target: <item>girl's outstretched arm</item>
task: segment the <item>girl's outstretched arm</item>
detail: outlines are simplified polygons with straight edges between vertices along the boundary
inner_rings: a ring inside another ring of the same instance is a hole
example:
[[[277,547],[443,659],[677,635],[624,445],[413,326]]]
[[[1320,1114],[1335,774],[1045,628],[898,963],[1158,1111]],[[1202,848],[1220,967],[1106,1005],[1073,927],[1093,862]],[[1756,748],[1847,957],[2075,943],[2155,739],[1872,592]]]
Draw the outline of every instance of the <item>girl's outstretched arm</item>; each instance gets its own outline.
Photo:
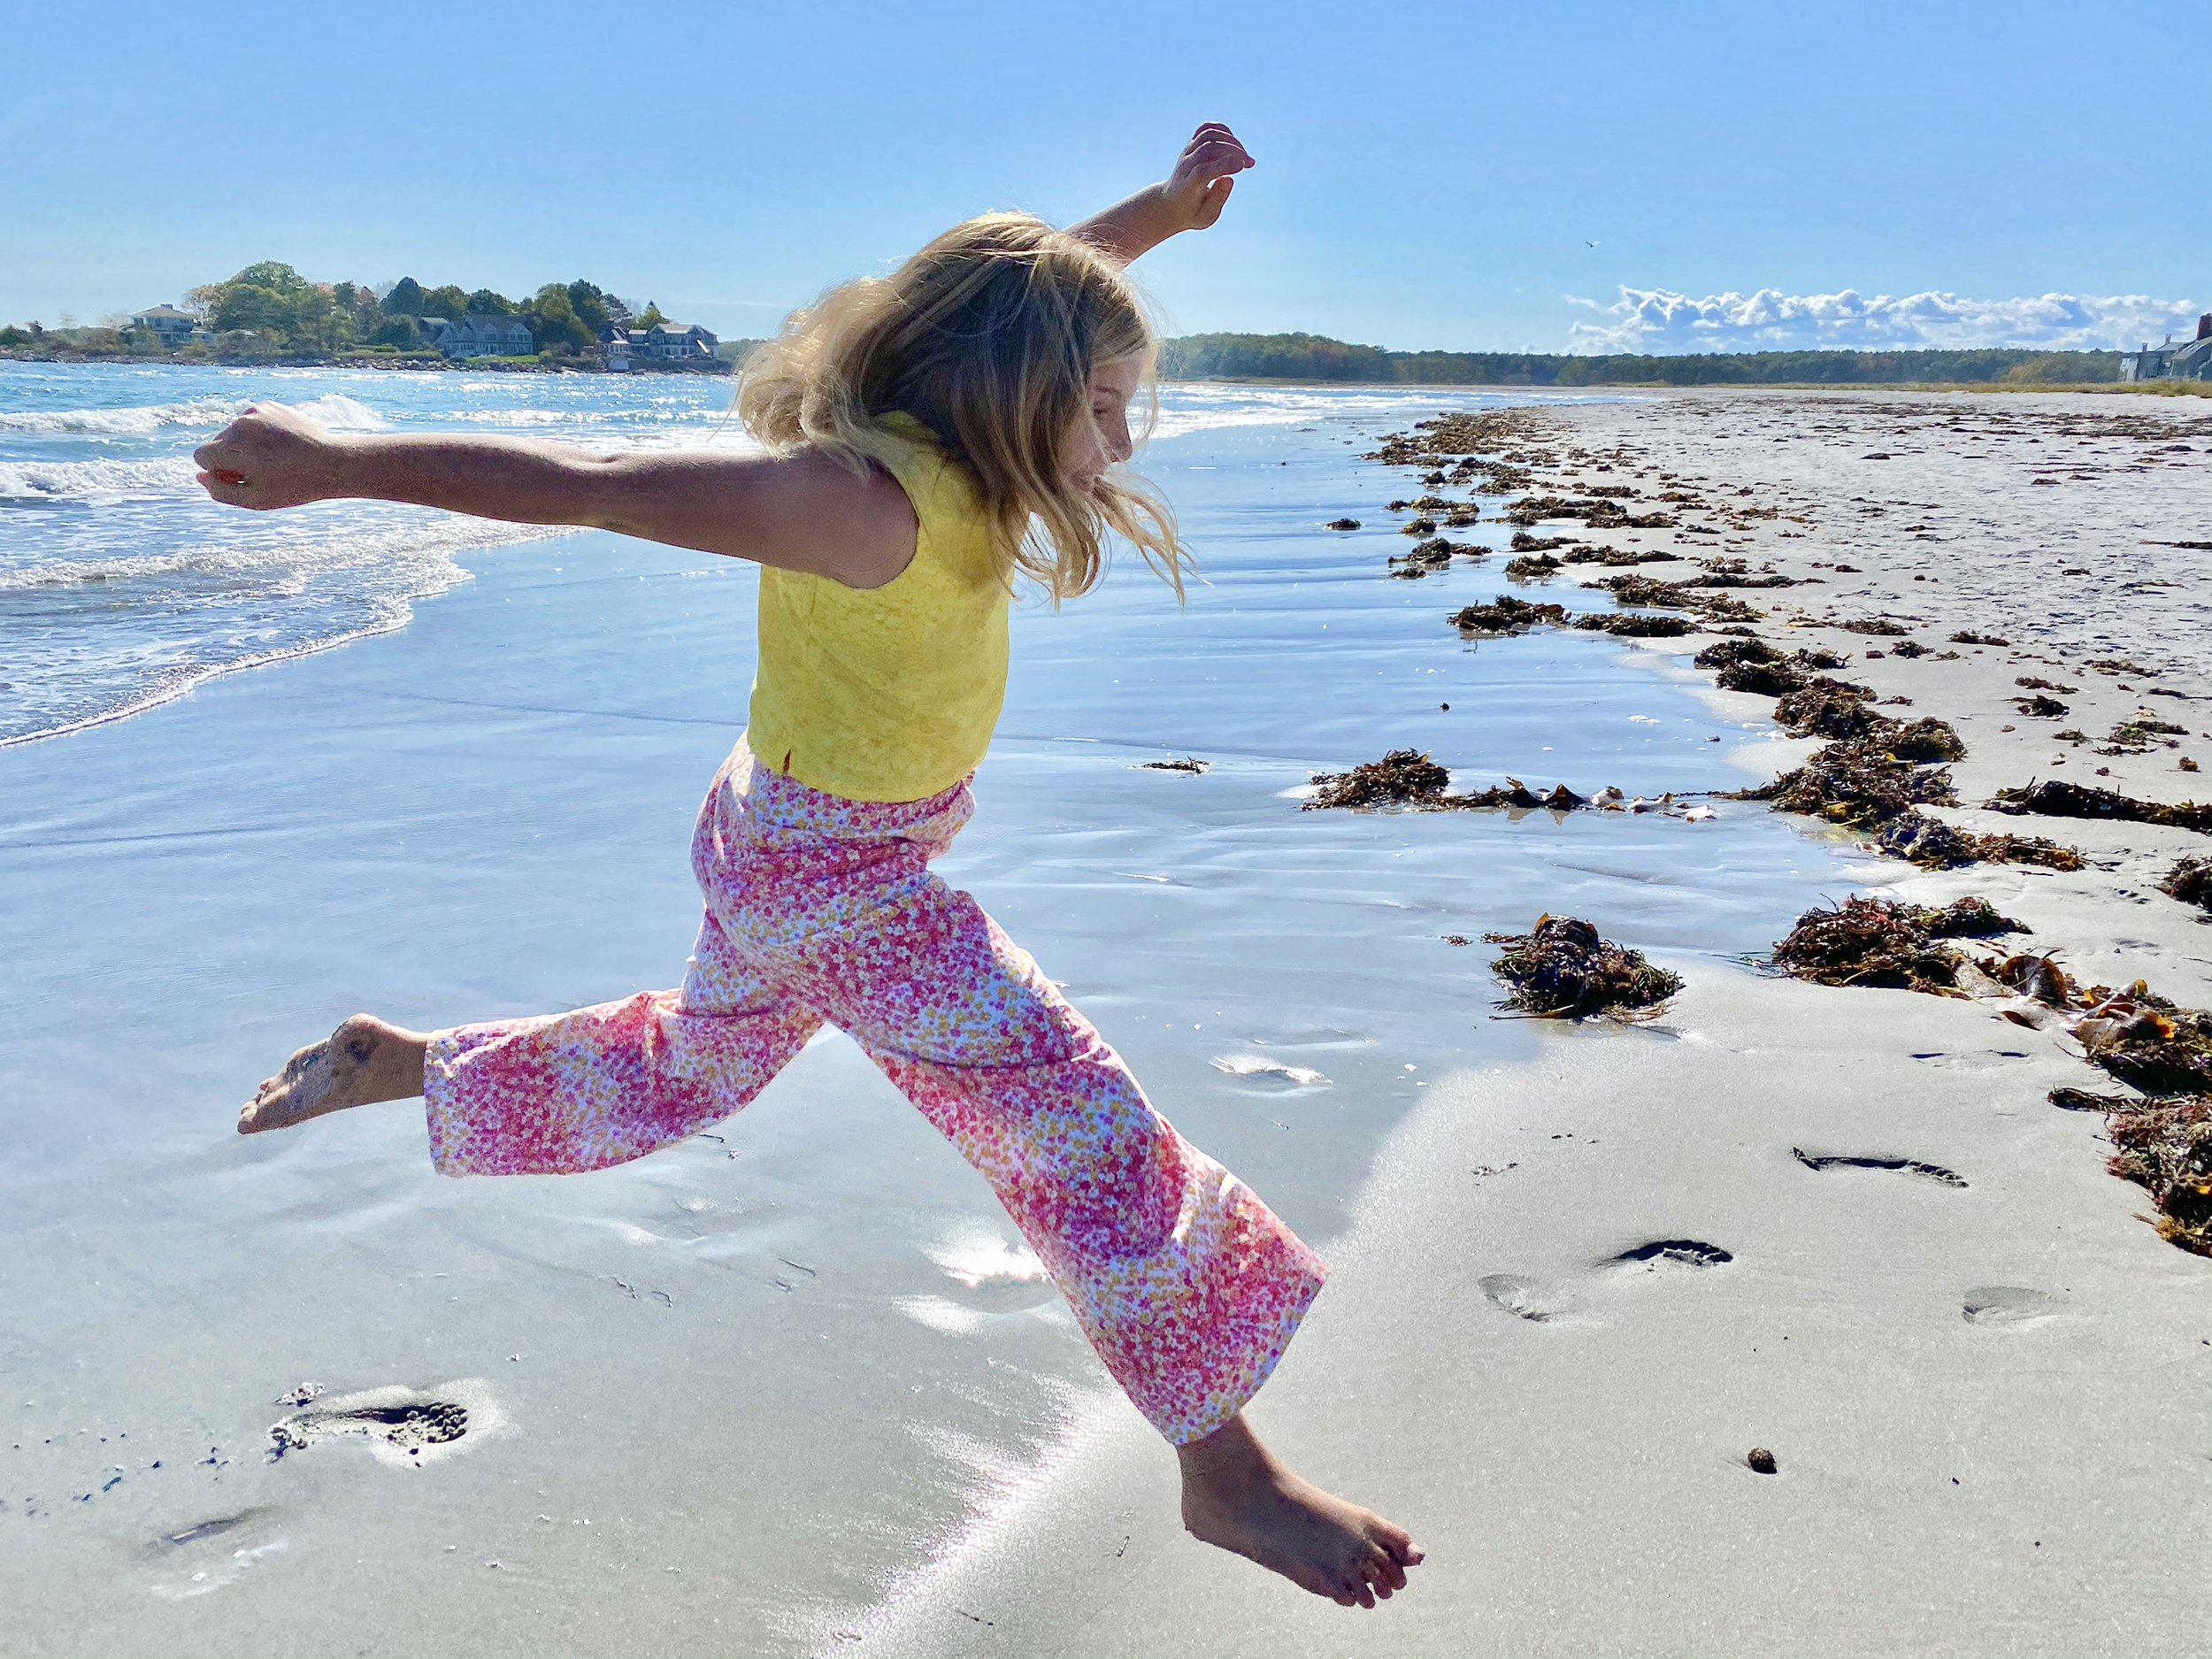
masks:
[[[281,403],[253,404],[195,455],[199,481],[215,500],[256,511],[334,499],[380,499],[425,505],[512,522],[598,527],[670,544],[825,575],[856,588],[875,588],[897,577],[914,556],[918,526],[910,502],[895,480],[879,469],[862,479],[834,459],[810,452],[787,458],[716,451],[609,454],[543,442],[461,434],[336,434]]]
[[[1125,265],[1182,231],[1208,228],[1217,220],[1233,188],[1234,174],[1256,164],[1226,125],[1212,122],[1201,125],[1178,160],[1168,180],[1149,186],[1118,204],[1070,227],[1071,232],[1095,244]]]

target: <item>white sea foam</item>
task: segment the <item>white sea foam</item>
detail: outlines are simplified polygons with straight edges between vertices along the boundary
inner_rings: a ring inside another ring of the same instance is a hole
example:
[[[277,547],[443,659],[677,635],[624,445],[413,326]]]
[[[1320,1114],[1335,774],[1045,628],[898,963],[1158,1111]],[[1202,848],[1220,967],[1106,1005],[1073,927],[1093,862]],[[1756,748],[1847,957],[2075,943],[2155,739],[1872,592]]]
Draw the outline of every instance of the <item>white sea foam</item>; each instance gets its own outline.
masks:
[[[196,470],[188,457],[140,460],[111,459],[0,461],[0,499],[99,502],[142,497],[197,495]]]
[[[241,413],[252,400],[209,396],[152,405],[103,408],[0,410],[0,434],[73,434],[109,437],[150,436],[177,426],[216,430]],[[334,431],[380,431],[388,424],[375,411],[351,397],[334,392],[293,406]]]
[[[219,426],[234,416],[240,405],[230,400],[206,397],[142,407],[47,410],[35,409],[0,411],[0,433],[72,434],[130,436],[153,434],[171,426]]]

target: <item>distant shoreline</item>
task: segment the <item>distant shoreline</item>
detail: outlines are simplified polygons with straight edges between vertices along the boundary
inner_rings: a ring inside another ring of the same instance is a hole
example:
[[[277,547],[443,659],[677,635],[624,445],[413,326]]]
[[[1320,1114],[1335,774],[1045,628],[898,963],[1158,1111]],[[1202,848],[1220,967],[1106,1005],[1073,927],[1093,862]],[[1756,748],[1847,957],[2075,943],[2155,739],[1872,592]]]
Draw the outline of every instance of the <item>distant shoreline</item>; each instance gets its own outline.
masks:
[[[1713,382],[1693,384],[1666,381],[1595,380],[1567,385],[1540,382],[1366,380],[1296,377],[1223,376],[1163,376],[1159,383],[1184,386],[1325,387],[1406,392],[1439,391],[1547,392],[1571,395],[1591,390],[1634,390],[1677,393],[1769,391],[2039,393],[2066,392],[2212,397],[2212,381],[2155,380],[2135,382],[1932,381],[1874,381]]]
[[[626,371],[611,370],[580,359],[551,363],[489,358],[456,359],[389,357],[367,353],[354,355],[318,354],[183,357],[178,356],[76,350],[42,352],[18,348],[0,348],[0,361],[67,364],[116,364],[134,366],[360,369],[390,372],[547,374],[726,376],[734,373],[735,365],[719,357],[710,362],[666,364],[639,359]]]
[[[1630,390],[1691,393],[1703,391],[1772,391],[2037,393],[2070,392],[2165,396],[2212,396],[2212,381],[2157,380],[2130,382],[1937,381],[1862,381],[1715,382],[1701,385],[1655,380],[1594,380],[1568,385],[1538,382],[1419,380],[1211,375],[1160,377],[1160,383],[1186,386],[1315,387],[1417,393],[1423,391],[1541,392],[1571,395],[1586,391]],[[109,363],[136,366],[363,369],[388,373],[449,373],[538,374],[730,376],[739,365],[720,357],[695,365],[650,363],[640,358],[626,371],[613,371],[582,361],[551,363],[489,359],[396,358],[371,354],[179,358],[119,352],[36,352],[0,347],[0,361],[81,365]]]

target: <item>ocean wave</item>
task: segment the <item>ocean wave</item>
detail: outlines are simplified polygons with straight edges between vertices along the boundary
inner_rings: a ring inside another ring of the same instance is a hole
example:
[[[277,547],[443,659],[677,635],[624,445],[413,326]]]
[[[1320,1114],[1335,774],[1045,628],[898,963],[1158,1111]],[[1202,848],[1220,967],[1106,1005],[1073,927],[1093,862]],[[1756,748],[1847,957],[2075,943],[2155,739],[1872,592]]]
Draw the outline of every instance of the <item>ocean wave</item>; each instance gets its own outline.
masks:
[[[219,429],[256,400],[204,397],[151,405],[81,409],[0,411],[0,433],[57,435],[149,436],[173,426]],[[361,431],[382,430],[386,423],[375,411],[354,399],[333,392],[293,407],[334,430]]]
[[[144,553],[47,561],[25,568],[0,572],[0,591],[94,584],[129,584],[142,588],[150,603],[182,598],[186,590],[217,583],[233,598],[251,592],[278,595],[296,594],[313,579],[366,567],[377,572],[380,589],[413,598],[449,584],[443,569],[432,589],[413,588],[409,573],[426,565],[450,566],[451,555],[460,551],[570,534],[575,529],[441,515],[433,520],[378,529],[350,527],[319,541],[287,538],[272,543],[190,546]],[[456,566],[450,580],[463,580]]]
[[[0,411],[0,432],[44,434],[148,435],[171,426],[218,426],[231,419],[240,405],[229,400],[206,397],[149,406],[88,409]]]
[[[59,461],[0,461],[0,500],[40,501],[114,501],[136,497],[199,495],[196,468],[188,456],[142,460],[101,459]]]

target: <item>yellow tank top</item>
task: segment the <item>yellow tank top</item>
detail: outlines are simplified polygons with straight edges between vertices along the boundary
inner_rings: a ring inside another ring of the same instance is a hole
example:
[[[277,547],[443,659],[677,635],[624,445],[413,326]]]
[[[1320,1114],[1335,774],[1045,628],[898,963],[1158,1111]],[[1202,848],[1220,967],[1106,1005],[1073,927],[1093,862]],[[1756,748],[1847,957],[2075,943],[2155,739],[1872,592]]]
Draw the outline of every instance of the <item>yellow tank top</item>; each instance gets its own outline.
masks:
[[[899,576],[878,589],[856,589],[828,577],[763,566],[759,588],[757,667],[746,741],[758,761],[816,789],[861,802],[907,802],[932,796],[966,777],[983,757],[1002,703],[1009,659],[1008,588],[996,571],[987,528],[965,468],[948,458],[921,422],[895,412],[883,422],[898,442],[885,462],[906,493],[919,521],[915,557]]]

